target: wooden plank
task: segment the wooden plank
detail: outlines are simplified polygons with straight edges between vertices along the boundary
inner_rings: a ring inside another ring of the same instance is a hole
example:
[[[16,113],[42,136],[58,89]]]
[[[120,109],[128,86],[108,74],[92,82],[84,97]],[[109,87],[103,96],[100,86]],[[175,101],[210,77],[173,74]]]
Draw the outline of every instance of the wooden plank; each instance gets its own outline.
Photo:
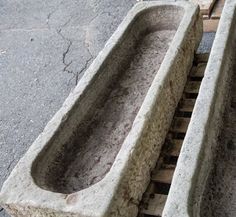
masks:
[[[178,109],[180,112],[192,112],[196,101],[195,99],[185,99],[181,100],[179,104]]]
[[[204,75],[205,70],[206,66],[206,63],[199,63],[199,64],[191,69],[190,73],[190,77],[203,77]]]
[[[202,15],[203,20],[205,20],[209,19],[209,15]]]
[[[206,32],[216,32],[217,30],[218,25],[219,21],[218,19],[210,19],[208,20],[203,20],[203,31]]]
[[[185,87],[185,88],[184,92],[187,93],[198,93],[199,91],[199,90],[201,83],[200,81],[188,81]]]
[[[211,19],[220,19],[221,15],[225,2],[225,0],[218,0],[215,4],[212,11],[211,15]]]
[[[174,118],[174,121],[171,128],[172,131],[178,133],[186,133],[190,120],[190,118],[181,117],[178,117]]]
[[[199,77],[204,77],[205,69],[206,69],[207,63],[199,63],[197,66],[197,70],[195,74],[192,76]]]
[[[167,199],[167,195],[157,194],[155,194],[153,198],[150,199],[148,205],[147,209],[143,209],[142,208],[141,213],[148,215],[155,216],[159,216],[159,217],[161,216]]]
[[[174,139],[173,141],[173,145],[169,153],[171,156],[178,157],[180,153],[183,142],[183,140]]]
[[[201,14],[204,15],[210,15],[212,9],[216,1],[217,0],[190,0],[198,4],[200,8]]]
[[[172,167],[170,168],[163,168],[158,170],[157,173],[153,174],[151,178],[152,181],[161,183],[170,184],[171,184],[172,179],[174,172],[175,169]]]
[[[195,55],[195,58],[194,58],[197,63],[207,63],[207,62],[209,58],[209,53],[199,53]]]
[[[155,183],[151,182],[150,182],[145,192],[146,193],[144,193],[142,198],[143,202],[146,202],[150,197],[150,195],[154,194],[152,193],[156,191],[156,187]]]

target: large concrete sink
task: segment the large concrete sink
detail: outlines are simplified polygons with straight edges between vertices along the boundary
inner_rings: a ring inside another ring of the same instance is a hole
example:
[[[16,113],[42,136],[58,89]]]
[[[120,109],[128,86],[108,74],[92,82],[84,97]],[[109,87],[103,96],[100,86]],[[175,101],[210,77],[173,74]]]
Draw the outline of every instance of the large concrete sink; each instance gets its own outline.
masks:
[[[236,125],[235,100],[235,92],[236,34],[236,0],[228,0],[225,4],[213,45],[199,93],[188,129],[182,148],[166,204],[163,213],[163,217],[190,217],[205,216],[209,217],[218,216],[236,216],[235,181],[235,141]],[[227,198],[227,194],[232,196]]]
[[[138,211],[138,204],[148,184],[151,170],[154,167],[172,120],[175,109],[180,98],[193,60],[194,52],[198,45],[202,32],[202,24],[197,6],[188,2],[168,2],[145,2],[137,4],[129,13],[86,72],[74,90],[69,96],[65,102],[17,165],[4,185],[0,196],[3,207],[13,216],[73,216],[88,217],[135,216]]]

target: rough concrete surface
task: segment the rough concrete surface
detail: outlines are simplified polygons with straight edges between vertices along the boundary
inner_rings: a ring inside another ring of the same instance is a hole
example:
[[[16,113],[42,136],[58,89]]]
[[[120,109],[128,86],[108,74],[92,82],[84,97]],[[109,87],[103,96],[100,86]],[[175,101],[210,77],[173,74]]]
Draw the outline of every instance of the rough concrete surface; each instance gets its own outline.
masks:
[[[142,38],[136,50],[136,53],[128,69],[117,78],[115,84],[108,88],[109,95],[99,107],[95,110],[92,120],[89,120],[89,125],[87,130],[78,132],[73,140],[73,148],[67,151],[64,158],[60,155],[60,159],[56,160],[56,165],[52,165],[48,172],[48,185],[55,191],[70,193],[84,189],[101,180],[109,171],[124,141],[132,126],[135,117],[141,106],[149,88],[164,57],[171,41],[176,31],[174,30],[163,30],[150,33]]]
[[[214,156],[214,161],[205,191],[203,197],[202,205],[201,210],[201,216],[203,217],[207,216],[212,217],[224,216],[228,217],[232,217],[236,216],[236,155],[236,90],[236,74],[234,73],[231,80],[231,84],[229,102],[224,115],[223,125],[221,131],[220,135],[218,139],[215,157]]]
[[[103,0],[99,1],[95,0],[53,0],[49,1],[11,0],[0,0],[0,97],[0,187],[8,176],[13,168],[48,122],[74,87],[77,79],[82,75],[84,71],[104,45],[128,11],[136,1],[134,0]],[[6,216],[2,210],[0,216]]]
[[[232,108],[230,115],[232,119],[228,123],[225,135],[226,139],[225,143],[220,142],[223,147],[220,152],[225,151],[225,153],[219,153],[218,160],[214,159],[214,155],[218,141],[222,124],[222,119],[226,105],[229,98],[230,81],[232,81],[232,75],[235,70],[235,52],[234,50],[236,45],[235,38],[236,33],[235,28],[236,21],[235,16],[235,10],[236,1],[226,1],[219,24],[204,75],[188,128],[178,160],[168,197],[163,213],[164,217],[180,217],[200,216],[201,208],[201,204],[209,173],[214,166],[213,175],[208,178],[214,180],[208,185],[210,195],[205,194],[205,202],[209,203],[204,205],[208,212],[207,214],[202,212],[202,216],[211,216],[211,211],[215,212],[215,216],[235,216],[235,199],[235,195],[230,195],[235,189],[235,171],[231,172],[235,167],[235,151],[232,150],[235,148],[235,125],[235,109]],[[229,201],[230,196],[233,200]],[[234,214],[229,215],[230,212]]]

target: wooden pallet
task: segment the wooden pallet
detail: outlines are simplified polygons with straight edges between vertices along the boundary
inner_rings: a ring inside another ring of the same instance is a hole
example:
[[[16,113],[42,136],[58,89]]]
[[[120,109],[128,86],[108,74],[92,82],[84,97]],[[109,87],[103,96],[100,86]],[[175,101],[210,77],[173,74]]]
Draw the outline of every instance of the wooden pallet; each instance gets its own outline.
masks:
[[[217,31],[218,23],[219,25],[219,20],[217,19],[210,19],[206,20],[203,20],[203,31],[206,32],[215,32]]]
[[[202,78],[203,78],[209,54],[197,54],[194,59],[194,65],[190,71],[188,79],[184,91],[183,96],[179,103],[174,116],[170,130],[161,151],[161,154],[155,168],[152,172],[151,176],[151,180],[147,189],[143,196],[142,201],[140,205],[139,217],[161,217],[165,204],[174,173],[178,158],[188,126],[200,86]],[[184,136],[179,138],[179,134]]]
[[[196,63],[197,64],[201,63],[205,63],[205,66],[207,62],[209,57],[209,53],[204,53],[202,54],[196,54],[194,58],[194,60]]]
[[[195,3],[197,3],[199,5],[200,9],[202,15],[206,15],[209,16],[216,1],[217,0],[190,0],[193,1]]]
[[[139,209],[139,217],[161,217],[167,198],[168,193],[170,188],[176,165],[179,154],[180,154],[183,142],[194,107],[204,73],[209,56],[209,54],[196,54],[194,60],[194,65],[190,71],[188,80],[186,84],[182,98],[179,103],[172,123],[170,131],[164,144],[162,148],[161,155],[151,176],[151,180],[147,189],[143,196]],[[223,6],[222,5],[225,0],[219,0],[213,10],[212,20],[208,19],[210,15],[209,15],[215,2],[216,1],[212,0],[210,5],[206,7],[208,9],[201,9],[202,12],[206,14],[204,22],[204,32],[212,32],[216,31],[218,25],[218,21],[216,18],[220,16]]]
[[[171,184],[172,179],[174,172],[175,168],[162,168],[158,170],[157,173],[152,175],[151,180],[154,182],[162,183],[167,184]]]
[[[167,195],[159,194],[154,194],[150,199],[146,209],[144,207],[141,212],[142,212],[142,214],[150,216],[161,216],[165,203],[167,199]]]
[[[211,15],[211,19],[220,19],[222,11],[224,6],[225,0],[218,0],[215,5],[212,11]]]
[[[215,3],[213,8],[209,8],[209,14],[203,13],[203,31],[206,32],[216,32],[217,30],[218,25],[221,15],[225,1],[226,0],[218,0],[213,3]],[[198,1],[200,0],[196,0]]]

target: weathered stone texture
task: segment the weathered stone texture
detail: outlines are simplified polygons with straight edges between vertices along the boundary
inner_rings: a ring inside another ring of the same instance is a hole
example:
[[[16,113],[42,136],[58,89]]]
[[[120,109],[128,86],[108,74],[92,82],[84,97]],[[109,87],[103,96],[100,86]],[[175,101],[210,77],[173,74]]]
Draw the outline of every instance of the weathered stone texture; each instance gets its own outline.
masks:
[[[193,112],[177,165],[168,197],[163,213],[163,217],[191,217],[200,215],[200,205],[207,178],[211,167],[214,154],[220,129],[222,125],[222,119],[228,96],[229,81],[233,71],[233,67],[235,63],[235,54],[234,50],[235,46],[235,23],[236,25],[235,9],[236,1],[227,1],[223,11],[222,16],[213,45],[198,96]]]

